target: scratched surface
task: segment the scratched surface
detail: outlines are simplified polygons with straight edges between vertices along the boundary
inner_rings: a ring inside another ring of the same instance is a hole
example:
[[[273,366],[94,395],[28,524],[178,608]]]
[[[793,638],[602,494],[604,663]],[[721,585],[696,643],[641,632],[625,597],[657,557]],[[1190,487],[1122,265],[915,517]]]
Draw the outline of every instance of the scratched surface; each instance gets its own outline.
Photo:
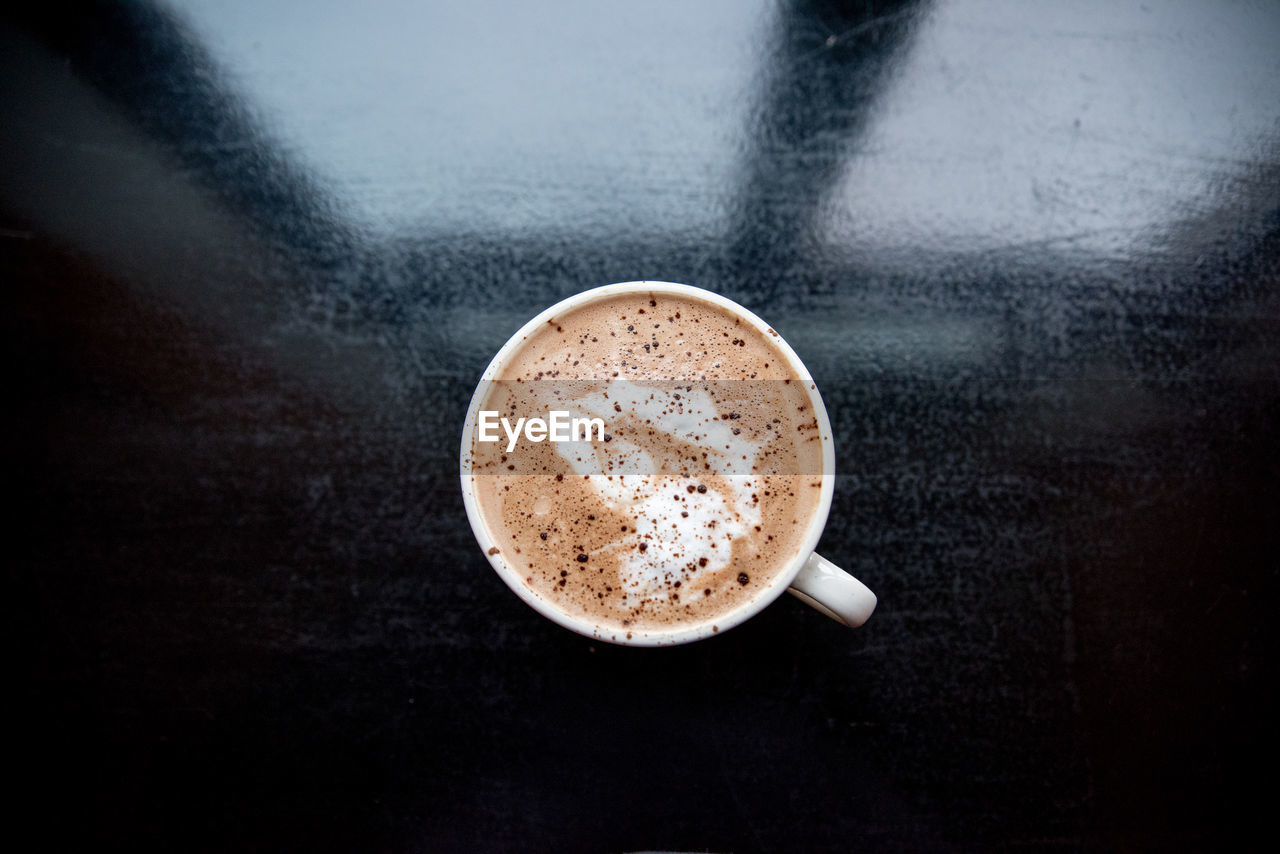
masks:
[[[854,2],[313,4],[199,2],[50,4],[6,21],[0,33],[0,275],[5,286],[6,479],[11,497],[7,613],[16,823],[46,840],[134,850],[619,851],[654,848],[715,851],[1232,850],[1267,828],[1273,739],[1280,476],[1280,8],[1268,2]],[[541,619],[500,584],[473,543],[456,485],[456,449],[467,398],[489,356],[532,313],[584,287],[639,277],[691,282],[740,300],[782,331],[818,378],[836,431],[840,479],[821,550],[877,590],[881,606],[865,628],[850,633],[788,597],[725,636],[676,650],[630,650],[594,644]]]

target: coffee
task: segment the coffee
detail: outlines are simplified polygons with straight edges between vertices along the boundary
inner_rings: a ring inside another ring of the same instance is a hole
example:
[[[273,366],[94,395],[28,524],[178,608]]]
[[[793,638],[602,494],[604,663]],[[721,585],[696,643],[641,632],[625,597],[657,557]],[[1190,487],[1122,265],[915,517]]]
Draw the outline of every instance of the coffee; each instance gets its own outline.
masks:
[[[711,624],[763,592],[799,553],[820,500],[823,445],[810,396],[811,385],[781,352],[772,329],[764,332],[726,308],[690,296],[632,291],[571,309],[526,335],[502,369],[482,390],[485,433],[477,422],[471,436],[469,466],[478,508],[497,554],[537,597],[608,634]]]

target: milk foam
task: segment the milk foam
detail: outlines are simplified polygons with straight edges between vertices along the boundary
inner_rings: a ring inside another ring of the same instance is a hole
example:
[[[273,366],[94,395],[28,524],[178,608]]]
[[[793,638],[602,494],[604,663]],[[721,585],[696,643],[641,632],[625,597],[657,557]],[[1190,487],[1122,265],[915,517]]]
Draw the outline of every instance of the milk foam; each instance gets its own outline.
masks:
[[[619,437],[606,444],[582,441],[558,444],[557,451],[577,474],[582,475],[606,505],[633,518],[632,533],[619,541],[626,554],[619,570],[625,593],[616,603],[620,611],[633,608],[637,600],[699,599],[704,595],[696,581],[726,568],[732,557],[734,540],[745,537],[760,521],[759,503],[750,501],[758,479],[749,475],[728,475],[720,479],[728,485],[724,495],[715,484],[697,483],[691,492],[689,477],[656,474],[653,456],[635,443]],[[752,470],[761,445],[733,434],[732,428],[722,421],[714,400],[704,389],[674,389],[623,381],[611,383],[606,390],[564,402],[576,418],[585,415],[604,418],[607,432],[620,433],[622,422],[643,422],[650,430],[706,449],[711,471],[722,472],[730,468]]]
[[[729,421],[723,419],[715,401],[705,389],[692,386],[659,386],[627,381],[610,382],[604,391],[565,400],[557,398],[572,418],[596,417],[603,420],[612,439],[607,443],[577,441],[558,444],[557,450],[572,465],[581,466],[593,459],[593,471],[626,474],[655,473],[660,462],[634,443],[620,438],[629,425],[635,425],[697,448],[703,469],[725,474],[753,472],[762,445],[747,437],[736,435]]]

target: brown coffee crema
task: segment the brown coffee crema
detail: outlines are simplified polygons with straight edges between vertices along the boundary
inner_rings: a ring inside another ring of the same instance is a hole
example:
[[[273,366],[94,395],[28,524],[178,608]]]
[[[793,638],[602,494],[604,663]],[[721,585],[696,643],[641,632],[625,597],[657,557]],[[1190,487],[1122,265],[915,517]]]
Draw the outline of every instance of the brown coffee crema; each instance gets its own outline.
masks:
[[[497,412],[512,425],[557,411],[605,425],[572,442],[533,441],[521,433],[514,446],[502,428],[497,442],[470,441],[476,500],[497,552],[538,597],[618,638],[634,631],[712,624],[761,592],[799,551],[821,497],[822,440],[804,380],[791,367],[772,338],[730,312],[695,298],[640,292],[609,298],[557,316],[526,337],[500,376],[487,386],[481,410]]]

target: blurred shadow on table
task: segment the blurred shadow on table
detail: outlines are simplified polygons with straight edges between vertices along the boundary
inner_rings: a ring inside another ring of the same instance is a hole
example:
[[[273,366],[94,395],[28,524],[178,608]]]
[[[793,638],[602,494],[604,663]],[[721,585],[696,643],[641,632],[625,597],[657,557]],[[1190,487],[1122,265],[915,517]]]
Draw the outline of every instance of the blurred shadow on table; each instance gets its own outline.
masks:
[[[867,126],[892,73],[930,4],[916,0],[882,0],[878,2],[833,2],[829,0],[794,0],[781,5],[772,48],[760,73],[760,93],[750,115],[750,137],[744,152],[741,184],[732,205],[727,250],[738,294],[744,301],[770,305],[788,297],[781,272],[809,266],[821,253],[820,236],[823,209]]]
[[[500,236],[373,237],[264,129],[205,50],[164,6],[99,2],[31,8],[3,35],[0,150],[11,398],[10,465],[20,494],[17,635],[31,723],[69,732],[35,778],[54,787],[65,768],[91,769],[69,785],[104,836],[151,833],[159,843],[194,825],[227,842],[242,832],[200,812],[207,801],[261,833],[373,844],[415,837],[456,845],[490,829],[499,845],[551,827],[559,796],[579,805],[578,839],[616,845],[616,833],[665,819],[664,845],[835,847],[855,822],[864,842],[932,849],[998,840],[1184,844],[1233,838],[1264,806],[1245,781],[1266,770],[1257,713],[1271,679],[1277,514],[1277,158],[1274,138],[1260,142],[1257,162],[1226,166],[1212,205],[1175,221],[1142,252],[1118,259],[1018,245],[879,266],[874,253],[843,257],[818,237],[831,193],[929,4],[794,2],[779,5],[723,241],[709,252],[676,233],[623,251],[743,300],[802,337],[841,436],[842,477],[824,547],[882,594],[876,621],[853,640],[784,602],[721,641],[644,657],[557,633],[493,583],[472,544],[454,492],[456,430],[473,381],[504,334],[482,318],[508,295],[486,284],[518,269],[509,299],[533,310],[616,269],[616,249],[570,233],[556,246],[507,246]],[[662,755],[708,770],[724,813],[708,818],[649,752],[661,737]],[[652,800],[623,818],[581,772],[602,762]],[[765,819],[782,797],[805,837]],[[528,800],[523,815],[491,812],[492,795]],[[749,713],[725,721],[723,697]],[[588,715],[572,688],[591,685]],[[813,798],[816,768],[832,787]]]

